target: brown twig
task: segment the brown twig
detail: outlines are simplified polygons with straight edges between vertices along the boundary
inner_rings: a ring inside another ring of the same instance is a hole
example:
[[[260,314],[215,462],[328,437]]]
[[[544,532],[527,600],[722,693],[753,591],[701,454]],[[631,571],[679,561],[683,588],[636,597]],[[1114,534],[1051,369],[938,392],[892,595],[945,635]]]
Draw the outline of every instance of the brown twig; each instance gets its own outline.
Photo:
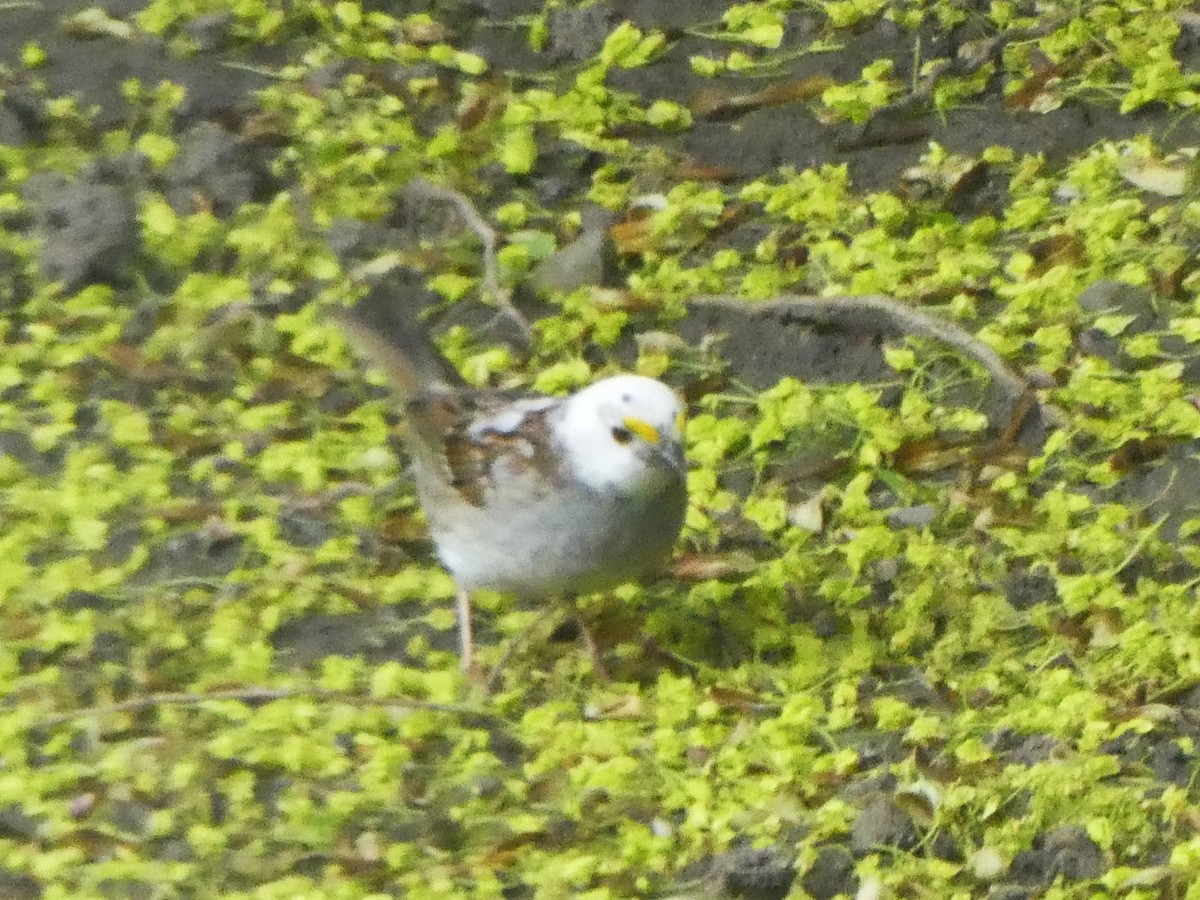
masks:
[[[938,340],[983,367],[1007,402],[1018,408],[1032,394],[1033,388],[1026,379],[1013,371],[995,351],[960,326],[906,305],[886,296],[835,297],[809,297],[794,295],[781,295],[765,302],[752,302],[732,295],[713,295],[691,298],[687,303],[693,308],[718,307],[742,314],[772,316],[785,325],[872,333],[891,338],[916,337]],[[1057,410],[1042,404],[1044,413],[1051,424],[1061,425],[1063,420]]]
[[[468,227],[477,235],[483,246],[483,294],[499,307],[517,326],[526,340],[531,338],[532,330],[525,318],[512,303],[511,293],[502,283],[497,259],[498,233],[483,217],[466,196],[450,188],[416,177],[405,185],[404,192],[412,197],[433,200],[450,204],[457,210]]]

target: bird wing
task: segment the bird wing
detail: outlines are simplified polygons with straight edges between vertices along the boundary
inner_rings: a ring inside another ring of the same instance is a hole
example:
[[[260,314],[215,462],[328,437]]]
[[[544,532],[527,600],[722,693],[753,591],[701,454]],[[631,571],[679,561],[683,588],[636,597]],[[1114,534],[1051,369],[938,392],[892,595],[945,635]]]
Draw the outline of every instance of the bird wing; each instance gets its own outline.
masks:
[[[520,395],[490,391],[463,390],[452,392],[425,392],[411,399],[406,406],[410,448],[421,464],[435,467],[439,480],[454,490],[463,501],[478,507],[486,506],[489,495],[494,489],[497,470],[502,467],[510,479],[525,474],[527,484],[547,489],[561,485],[565,480],[551,428],[551,415],[561,402],[558,398]]]
[[[486,506],[501,467],[509,479],[529,475],[523,482],[532,491],[564,484],[563,470],[554,443],[550,416],[562,401],[558,398],[470,388],[439,352],[409,305],[366,298],[354,307],[331,313],[358,354],[384,372],[402,405],[408,425],[406,440],[414,460],[433,490],[451,489],[463,501],[477,507]]]

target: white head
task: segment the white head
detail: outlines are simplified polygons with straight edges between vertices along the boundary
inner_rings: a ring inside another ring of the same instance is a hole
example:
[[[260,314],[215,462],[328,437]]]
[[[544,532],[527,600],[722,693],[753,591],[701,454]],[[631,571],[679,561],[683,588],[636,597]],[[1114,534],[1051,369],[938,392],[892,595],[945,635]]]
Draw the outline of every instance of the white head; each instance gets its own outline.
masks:
[[[577,478],[597,490],[612,490],[628,494],[655,491],[684,477],[685,467],[682,446],[683,411],[679,399],[667,386],[653,379],[632,375],[621,375],[601,380],[574,394],[564,402],[559,436]]]

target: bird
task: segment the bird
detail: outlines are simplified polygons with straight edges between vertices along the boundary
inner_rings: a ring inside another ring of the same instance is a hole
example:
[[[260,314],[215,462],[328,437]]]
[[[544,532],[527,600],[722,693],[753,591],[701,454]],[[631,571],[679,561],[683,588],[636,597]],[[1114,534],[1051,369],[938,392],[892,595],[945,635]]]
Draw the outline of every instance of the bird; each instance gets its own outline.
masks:
[[[658,380],[634,374],[608,375],[564,397],[470,387],[438,350],[424,326],[410,309],[391,309],[385,318],[351,307],[333,316],[357,354],[384,373],[408,427],[401,434],[438,558],[455,581],[461,667],[466,674],[474,671],[470,595],[485,589],[536,601],[597,593],[650,575],[667,560],[682,530],[687,504],[683,406],[676,392]]]

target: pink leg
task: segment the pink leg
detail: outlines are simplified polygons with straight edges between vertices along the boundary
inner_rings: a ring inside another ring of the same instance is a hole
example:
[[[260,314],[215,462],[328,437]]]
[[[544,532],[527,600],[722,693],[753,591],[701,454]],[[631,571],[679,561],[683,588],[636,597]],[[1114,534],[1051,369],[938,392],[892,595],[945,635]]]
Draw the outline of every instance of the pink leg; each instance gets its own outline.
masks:
[[[473,642],[471,620],[470,595],[466,590],[459,590],[456,596],[456,613],[459,633],[461,668],[464,673],[471,673],[473,666]]]
[[[601,651],[588,627],[582,619],[577,616],[576,620],[580,630],[581,639],[590,657],[596,677],[603,683],[611,683],[612,679],[604,664]]]

